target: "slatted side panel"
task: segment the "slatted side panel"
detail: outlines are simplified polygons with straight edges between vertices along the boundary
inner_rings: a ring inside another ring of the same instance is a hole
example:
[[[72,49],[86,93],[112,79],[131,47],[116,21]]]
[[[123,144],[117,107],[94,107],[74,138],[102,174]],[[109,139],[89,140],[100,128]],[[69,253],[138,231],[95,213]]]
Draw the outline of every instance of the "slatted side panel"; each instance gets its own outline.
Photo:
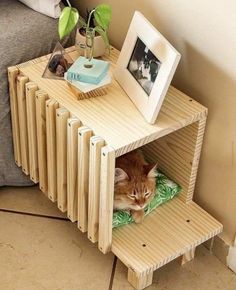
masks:
[[[90,139],[92,135],[92,131],[89,127],[84,126],[78,129],[78,227],[82,232],[86,232],[87,231],[88,221],[88,195],[89,177],[90,179],[89,172],[89,157]]]
[[[100,187],[100,197],[99,220],[99,239],[98,244],[99,248],[103,253],[107,253],[111,249],[112,239],[112,225],[113,211],[114,189],[115,162],[115,151],[112,147],[108,146],[104,146],[101,151],[101,164]]]
[[[19,72],[17,68],[15,67],[11,67],[9,68],[8,69],[9,91],[10,96],[11,116],[12,128],[13,140],[14,156],[17,166],[21,166],[21,159],[20,140],[19,119],[18,109],[17,94],[17,87],[16,82],[17,76]]]
[[[36,90],[36,117],[37,133],[38,155],[39,178],[39,184],[41,191],[43,191],[46,195],[47,193],[48,188],[47,171],[47,154],[46,133],[46,100],[48,99],[48,95],[42,91],[38,90],[37,92]]]
[[[18,112],[19,116],[20,132],[20,140],[21,160],[22,168],[23,172],[27,175],[29,174],[29,151],[28,142],[27,125],[26,104],[25,85],[28,81],[28,77],[27,77],[19,75],[17,77],[17,92]]]
[[[30,82],[26,84],[26,100],[27,122],[28,134],[29,156],[29,169],[30,177],[33,182],[38,183],[39,179],[38,166],[38,152],[37,147],[38,147],[37,143],[36,114],[36,105],[35,101],[36,97],[35,94],[38,89],[37,85],[32,82]]]
[[[105,141],[101,137],[97,136],[93,136],[90,140],[90,146],[89,169],[89,184],[88,207],[88,238],[93,242],[97,242],[98,240],[99,217],[99,211],[100,189],[100,177],[101,155],[101,148],[105,145]]]
[[[69,120],[68,118],[67,133],[67,215],[69,219],[73,222],[77,221],[78,219],[78,183],[77,179],[78,173],[78,129],[81,125],[81,123],[78,119],[74,118],[70,118]]]
[[[69,111],[64,108],[58,108],[56,111],[56,135],[57,157],[57,204],[59,209],[64,213],[67,209],[67,121],[70,115]]]
[[[56,142],[56,110],[59,106],[58,102],[52,99],[49,99],[51,100],[46,101],[46,129],[47,151],[47,159],[48,181],[48,196],[54,203],[57,199],[57,162],[56,158],[57,152],[56,154],[57,149]]]
[[[199,161],[205,127],[206,118],[201,120],[190,125],[155,141],[142,147],[144,153],[146,158],[150,161],[158,163],[158,168],[162,170],[169,177],[181,185],[182,189],[180,196],[182,200],[187,202],[192,200],[195,183],[196,179],[198,163]]]
[[[58,102],[53,99],[49,99],[48,95],[38,88],[36,84],[32,82],[28,82],[28,78],[18,75],[16,88],[17,108],[20,120],[19,125],[19,151],[23,158],[24,172],[30,174],[30,178],[35,182],[39,182],[40,189],[53,201],[58,200],[58,206],[63,212],[67,211],[68,216],[72,222],[79,220],[78,227],[82,232],[86,232],[88,227],[88,203],[89,179],[89,172],[90,140],[93,134],[92,130],[85,126],[81,127],[81,122],[73,116],[70,119],[71,113],[63,108],[59,108]],[[99,202],[101,149],[105,142],[101,138],[97,137],[93,144],[95,150],[93,162],[91,164],[95,170],[93,174],[95,179],[93,186],[95,194],[90,201],[90,206],[93,211],[89,214],[93,216],[92,225],[96,241],[98,237],[99,211]],[[114,150],[112,150],[112,157],[114,160]],[[109,156],[110,161],[110,152],[107,152]],[[111,181],[107,179],[108,184]]]

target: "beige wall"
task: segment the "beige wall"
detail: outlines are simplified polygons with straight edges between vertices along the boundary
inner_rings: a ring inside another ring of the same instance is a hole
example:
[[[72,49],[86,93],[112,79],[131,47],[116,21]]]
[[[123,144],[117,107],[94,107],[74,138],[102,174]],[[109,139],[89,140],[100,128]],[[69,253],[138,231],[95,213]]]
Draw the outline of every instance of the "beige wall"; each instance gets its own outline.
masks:
[[[210,0],[206,1],[202,0],[124,0],[107,0],[103,2],[112,4],[113,17],[110,29],[110,38],[113,45],[117,48],[121,48],[133,14],[134,10],[140,10],[153,24],[183,55],[173,81],[174,85],[209,108],[209,115],[206,134],[197,182],[195,200],[224,224],[223,238],[229,243],[233,241],[236,234],[236,23],[235,19],[236,0]],[[86,8],[91,8],[104,1],[94,0],[78,1],[80,10],[83,14]]]

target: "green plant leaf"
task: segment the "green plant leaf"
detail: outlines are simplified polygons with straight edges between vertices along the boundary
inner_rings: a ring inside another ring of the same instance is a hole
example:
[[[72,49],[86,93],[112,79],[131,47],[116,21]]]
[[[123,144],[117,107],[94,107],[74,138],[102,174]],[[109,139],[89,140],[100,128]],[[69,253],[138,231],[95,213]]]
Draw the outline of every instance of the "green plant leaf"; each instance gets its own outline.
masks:
[[[78,21],[79,17],[79,14],[77,9],[72,7],[65,7],[62,12],[59,19],[58,28],[59,35],[60,39],[61,39],[70,34],[76,25]]]
[[[102,29],[101,27],[97,26],[93,29],[100,35],[102,36],[100,37],[102,37],[105,44],[106,48],[108,48],[110,52],[110,46],[108,37],[107,32]]]
[[[111,7],[110,5],[106,4],[99,4],[95,9],[94,15],[96,23],[100,26],[105,30],[107,30],[109,26],[111,19],[112,12]]]

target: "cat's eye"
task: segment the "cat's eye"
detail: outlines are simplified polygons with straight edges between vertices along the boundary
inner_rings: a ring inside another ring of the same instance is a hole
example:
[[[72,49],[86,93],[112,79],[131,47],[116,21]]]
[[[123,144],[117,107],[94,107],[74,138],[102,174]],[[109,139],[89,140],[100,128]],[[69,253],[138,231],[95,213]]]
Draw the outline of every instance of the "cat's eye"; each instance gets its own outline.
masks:
[[[134,191],[130,194],[127,195],[132,199],[135,199],[136,197],[136,192]]]
[[[145,195],[145,197],[148,197],[150,194],[150,192],[146,192]]]

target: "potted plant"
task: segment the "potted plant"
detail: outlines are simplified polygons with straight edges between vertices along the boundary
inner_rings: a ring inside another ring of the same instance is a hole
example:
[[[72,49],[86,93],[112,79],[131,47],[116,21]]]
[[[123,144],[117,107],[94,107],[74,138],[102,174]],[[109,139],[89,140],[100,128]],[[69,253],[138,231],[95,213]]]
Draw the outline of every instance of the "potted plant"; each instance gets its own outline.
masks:
[[[75,44],[81,55],[82,53],[83,55],[84,50],[86,47],[86,30],[84,25],[80,25],[76,32]],[[103,39],[102,36],[95,32],[94,43],[93,55],[94,57],[98,57],[104,55],[107,47],[108,47],[106,43]],[[91,28],[95,28],[96,26],[96,24],[94,14],[92,14],[89,25]],[[85,21],[87,24],[88,22],[89,16],[91,12],[87,10],[87,15]]]
[[[59,19],[59,23],[58,28],[60,39],[61,39],[70,34],[77,24],[79,23],[79,27],[77,31],[76,42],[80,48],[85,49],[86,56],[90,61],[92,57],[100,56],[105,53],[105,49],[110,48],[108,36],[108,30],[111,19],[111,9],[110,5],[106,4],[101,4],[92,10],[87,12],[87,19],[85,20],[80,16],[78,10],[71,6],[70,2],[67,0],[69,6],[64,8]]]

